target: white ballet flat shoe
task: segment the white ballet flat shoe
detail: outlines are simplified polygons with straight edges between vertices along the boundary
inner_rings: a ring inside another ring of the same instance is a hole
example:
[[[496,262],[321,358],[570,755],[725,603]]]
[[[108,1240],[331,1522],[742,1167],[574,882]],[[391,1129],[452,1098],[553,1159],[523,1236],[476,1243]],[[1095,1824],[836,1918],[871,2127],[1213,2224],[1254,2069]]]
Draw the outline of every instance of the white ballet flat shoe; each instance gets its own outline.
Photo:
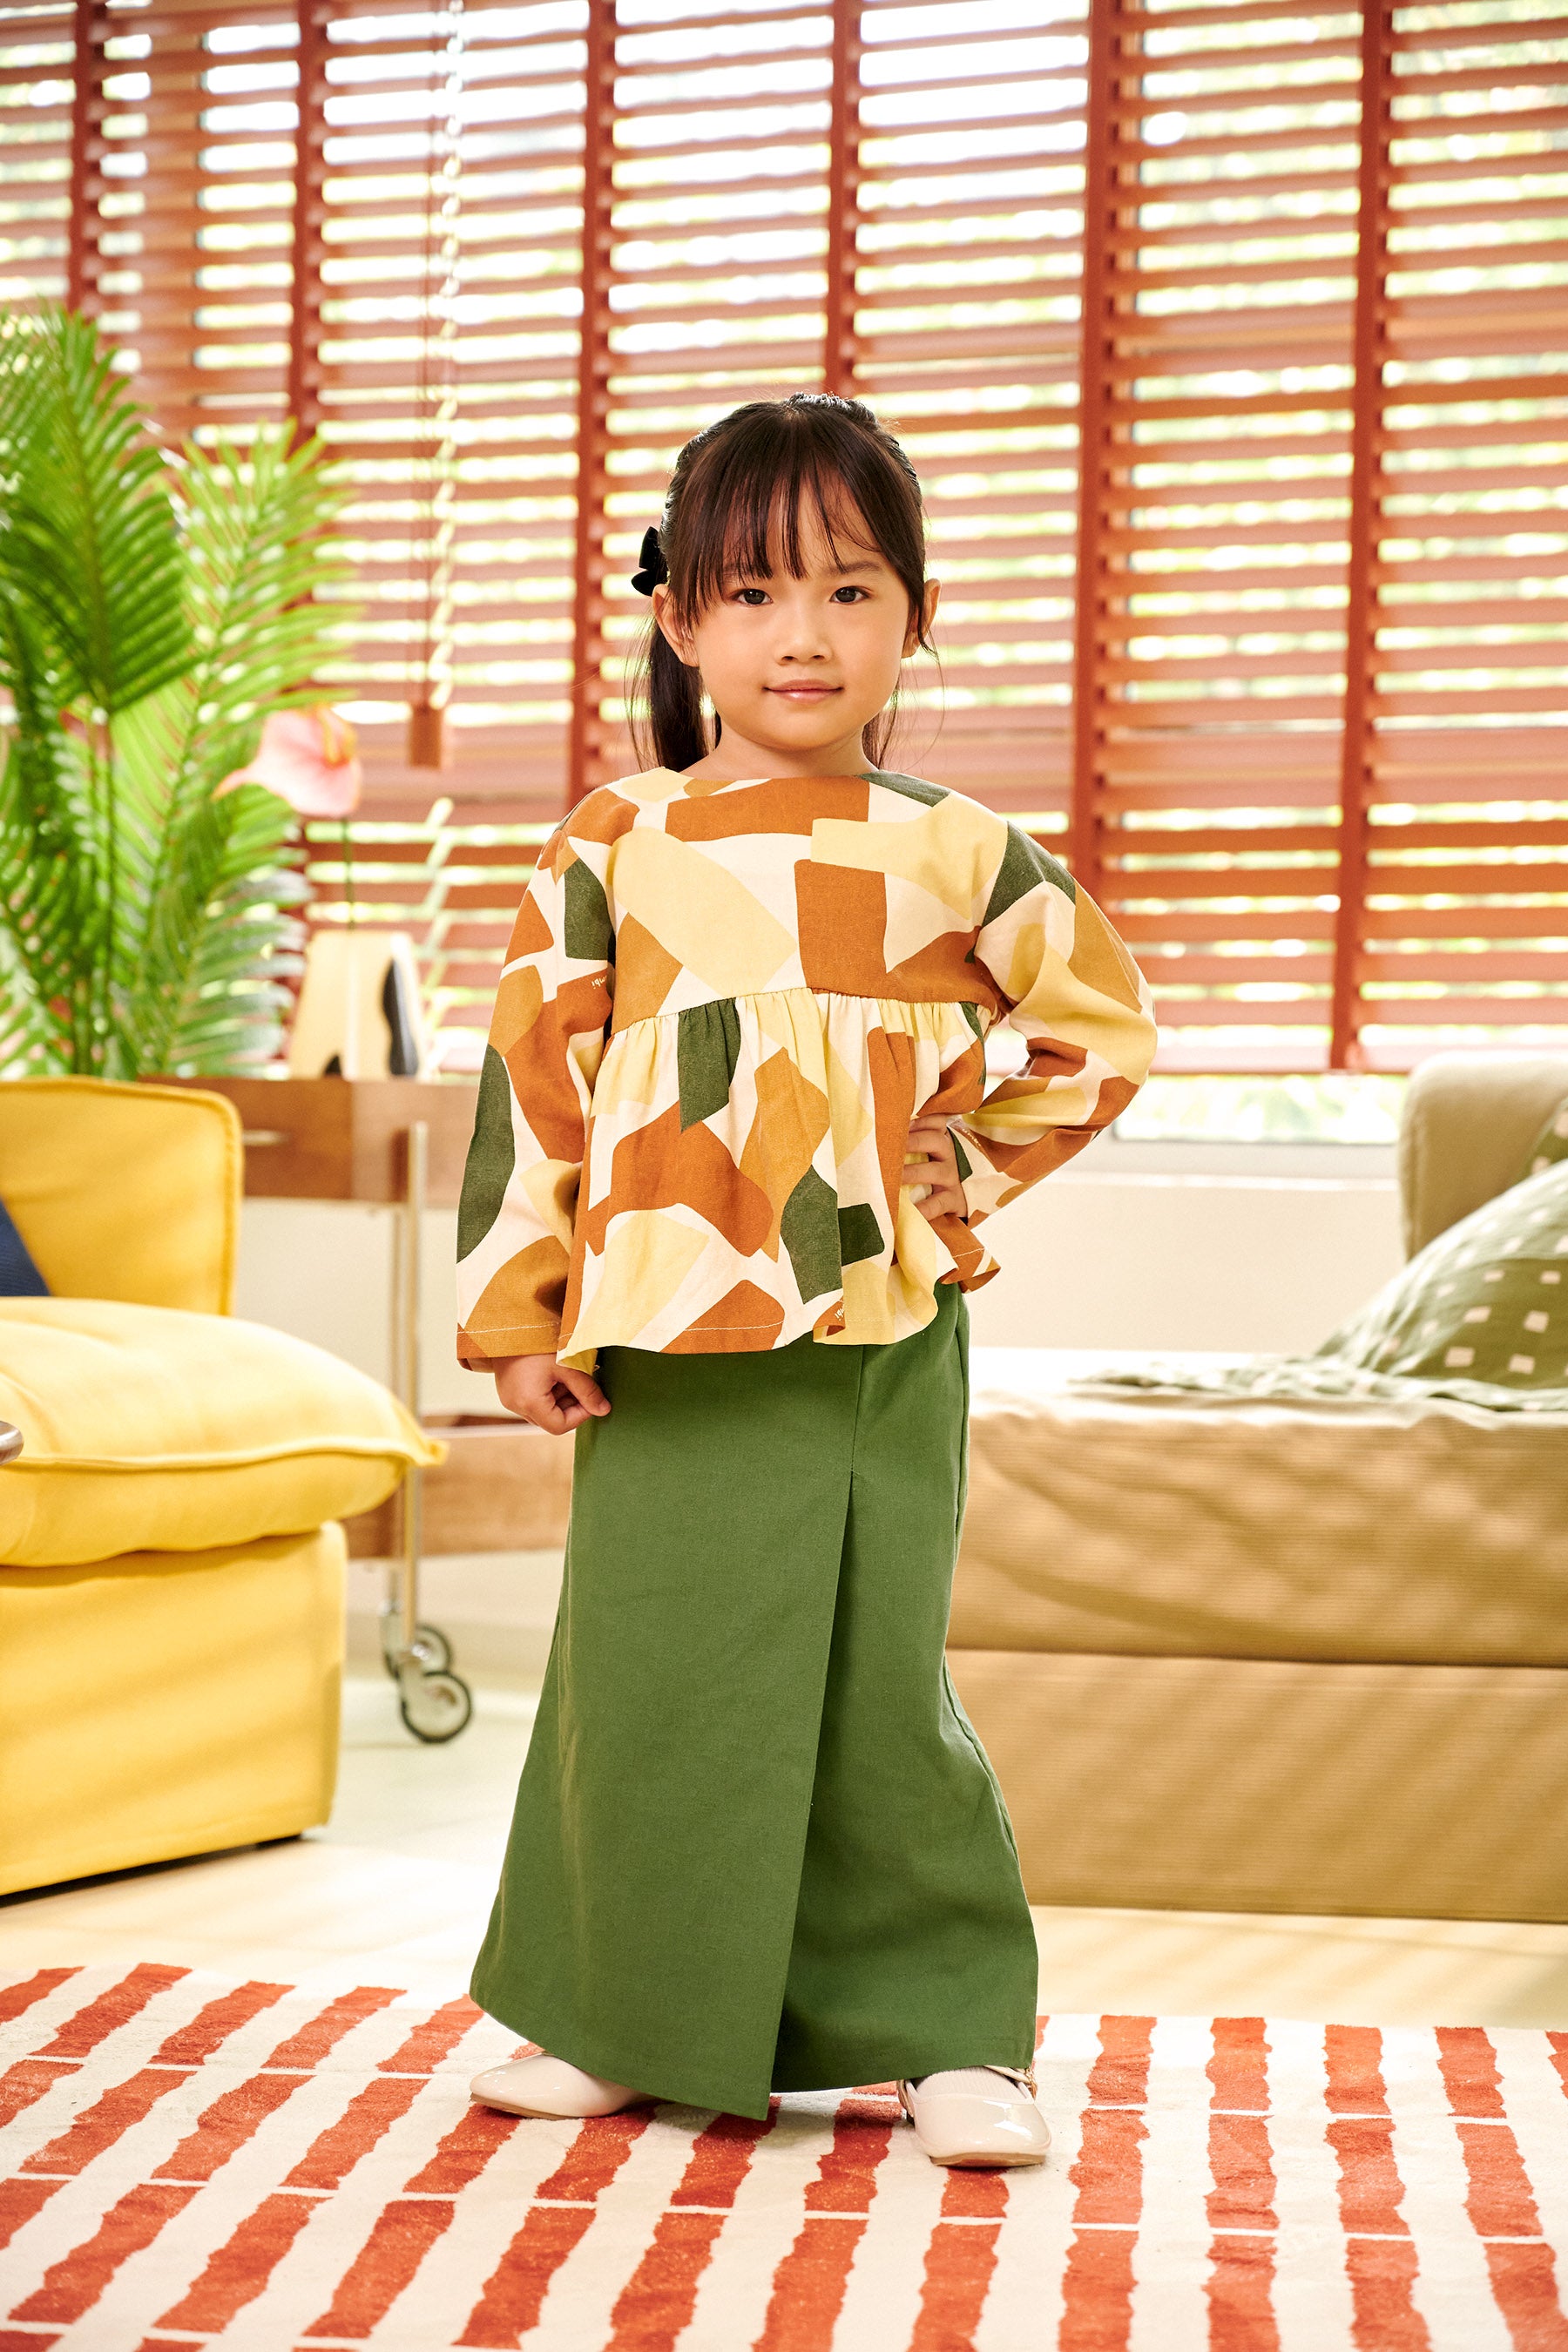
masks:
[[[585,2119],[615,2114],[641,2102],[646,2095],[631,2088],[596,2076],[543,2053],[521,2057],[477,2075],[469,2085],[472,2097],[485,2105],[524,2117]]]
[[[931,2074],[916,2083],[900,2082],[898,2095],[925,2155],[942,2166],[1003,2168],[1042,2164],[1051,2143],[1048,2125],[1036,2102],[1034,2074],[1002,2066],[985,2066]]]

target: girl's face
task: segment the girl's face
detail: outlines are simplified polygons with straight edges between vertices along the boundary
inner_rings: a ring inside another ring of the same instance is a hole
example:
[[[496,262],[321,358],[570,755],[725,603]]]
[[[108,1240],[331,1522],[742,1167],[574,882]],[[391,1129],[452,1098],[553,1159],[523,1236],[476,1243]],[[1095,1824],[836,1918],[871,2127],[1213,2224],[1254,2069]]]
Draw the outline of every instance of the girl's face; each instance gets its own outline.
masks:
[[[860,542],[866,530],[855,517],[839,532],[837,554],[815,512],[801,516],[801,579],[783,572],[726,577],[718,599],[683,633],[675,625],[666,587],[654,591],[655,619],[684,663],[698,668],[722,725],[726,766],[751,750],[798,762],[828,752],[842,752],[847,765],[858,766],[860,731],[884,709],[897,683],[900,661],[917,648],[917,623],[901,581],[883,559]],[[927,583],[924,626],[937,609],[938,584]]]

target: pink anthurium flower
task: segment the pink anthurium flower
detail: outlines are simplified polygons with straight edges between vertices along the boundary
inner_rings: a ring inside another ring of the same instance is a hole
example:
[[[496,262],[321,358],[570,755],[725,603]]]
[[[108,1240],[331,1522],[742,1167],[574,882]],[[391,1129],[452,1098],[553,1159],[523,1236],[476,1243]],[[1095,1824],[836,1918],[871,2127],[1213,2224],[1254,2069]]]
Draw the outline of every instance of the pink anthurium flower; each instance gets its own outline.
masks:
[[[219,796],[247,783],[258,783],[279,796],[304,817],[346,818],[358,805],[363,777],[353,728],[329,708],[323,707],[271,712],[264,722],[258,751],[249,765],[228,775],[217,788]]]

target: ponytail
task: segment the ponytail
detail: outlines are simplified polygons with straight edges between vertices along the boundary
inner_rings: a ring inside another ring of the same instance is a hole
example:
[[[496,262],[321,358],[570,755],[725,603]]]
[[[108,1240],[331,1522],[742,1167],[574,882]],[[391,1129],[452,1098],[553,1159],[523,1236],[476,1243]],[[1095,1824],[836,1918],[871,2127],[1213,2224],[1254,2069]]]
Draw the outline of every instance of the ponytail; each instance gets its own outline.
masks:
[[[637,668],[644,684],[644,693],[631,698],[631,729],[635,755],[643,767],[658,766],[679,773],[701,761],[710,748],[703,714],[700,672],[683,662],[655,623],[651,622],[637,657]]]

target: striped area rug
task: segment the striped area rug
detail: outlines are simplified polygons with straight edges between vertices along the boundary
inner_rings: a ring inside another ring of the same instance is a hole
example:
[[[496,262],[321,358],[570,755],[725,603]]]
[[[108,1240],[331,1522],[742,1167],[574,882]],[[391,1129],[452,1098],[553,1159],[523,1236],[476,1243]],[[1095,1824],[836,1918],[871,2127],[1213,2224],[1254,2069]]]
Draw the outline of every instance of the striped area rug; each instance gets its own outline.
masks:
[[[1058,2141],[1047,2168],[1008,2176],[942,2172],[921,2158],[886,2085],[782,2101],[763,2126],[670,2106],[576,2126],[518,2122],[468,2105],[466,2079],[517,2045],[464,2000],[433,2010],[384,1987],[322,1996],[146,1965],[126,1971],[47,1969],[0,1989],[0,2352],[1568,2352],[1558,2258],[1568,2249],[1568,2032],[1348,2029],[1264,2021],[1064,2016],[1041,2021],[1040,2081]]]

